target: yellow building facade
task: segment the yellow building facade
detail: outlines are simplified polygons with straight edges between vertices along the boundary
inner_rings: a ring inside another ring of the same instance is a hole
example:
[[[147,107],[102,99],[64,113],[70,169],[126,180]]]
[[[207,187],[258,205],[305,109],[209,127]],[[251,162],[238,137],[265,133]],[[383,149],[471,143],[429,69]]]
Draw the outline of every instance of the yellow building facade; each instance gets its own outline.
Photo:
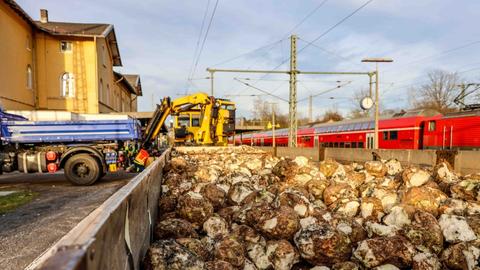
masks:
[[[84,113],[128,112],[137,110],[137,97],[142,94],[141,87],[136,87],[129,82],[124,75],[114,72],[113,68],[122,65],[113,25],[105,24],[88,24],[57,22],[49,22],[47,10],[41,10],[41,21],[33,21],[13,0],[0,0],[0,58],[0,102],[4,109],[11,110],[57,110]]]

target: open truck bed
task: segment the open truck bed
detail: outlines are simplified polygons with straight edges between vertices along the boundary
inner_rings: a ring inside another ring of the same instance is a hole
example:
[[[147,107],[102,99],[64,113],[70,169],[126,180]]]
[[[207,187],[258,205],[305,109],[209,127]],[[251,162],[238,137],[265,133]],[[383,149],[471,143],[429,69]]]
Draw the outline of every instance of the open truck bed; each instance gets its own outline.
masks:
[[[141,137],[140,128],[136,119],[126,119],[124,120],[102,120],[78,121],[2,121],[1,126],[2,141],[6,143],[73,143],[79,142],[112,141],[117,140],[121,141],[130,140],[137,140]]]

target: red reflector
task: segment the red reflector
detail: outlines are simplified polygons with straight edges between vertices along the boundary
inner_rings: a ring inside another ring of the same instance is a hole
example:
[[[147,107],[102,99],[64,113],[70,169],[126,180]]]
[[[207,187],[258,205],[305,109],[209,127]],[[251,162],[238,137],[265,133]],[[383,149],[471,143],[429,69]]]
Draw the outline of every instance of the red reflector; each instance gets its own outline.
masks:
[[[55,161],[57,158],[57,154],[53,151],[48,151],[46,154],[46,159],[49,161]]]
[[[58,168],[57,169],[57,164],[55,163],[49,163],[47,166],[48,172],[52,173],[56,172]]]

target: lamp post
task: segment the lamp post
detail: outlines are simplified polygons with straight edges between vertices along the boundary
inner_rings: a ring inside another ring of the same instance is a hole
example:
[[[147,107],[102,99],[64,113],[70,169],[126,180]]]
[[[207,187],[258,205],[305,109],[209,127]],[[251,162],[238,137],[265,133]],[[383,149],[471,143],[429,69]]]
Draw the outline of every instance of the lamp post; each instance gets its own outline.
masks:
[[[378,137],[379,129],[379,78],[378,63],[389,63],[394,61],[392,59],[384,58],[366,58],[361,61],[363,62],[370,63],[374,63],[376,64],[375,77],[375,123],[374,140],[374,144],[373,148],[376,150],[379,146],[379,135]]]

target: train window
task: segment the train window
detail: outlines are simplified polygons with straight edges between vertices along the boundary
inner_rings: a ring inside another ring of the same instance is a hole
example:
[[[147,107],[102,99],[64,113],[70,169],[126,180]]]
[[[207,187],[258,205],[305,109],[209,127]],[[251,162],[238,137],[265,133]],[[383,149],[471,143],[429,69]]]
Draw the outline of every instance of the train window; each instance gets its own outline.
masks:
[[[353,148],[357,148],[357,142],[352,142],[351,147]]]
[[[335,142],[334,145],[335,148],[338,148],[338,142]]]
[[[311,139],[311,137],[304,137],[304,140],[305,142],[309,142]]]
[[[428,124],[428,131],[435,131],[436,129],[436,121],[429,121]]]
[[[389,139],[388,136],[388,132],[386,131],[384,132],[383,133],[383,139],[384,141]]]
[[[398,131],[390,131],[390,140],[397,140],[398,138]]]
[[[363,142],[359,142],[358,144],[358,148],[364,148],[364,143]]]
[[[339,146],[340,148],[344,148],[345,146],[346,145],[342,142],[340,142]]]

